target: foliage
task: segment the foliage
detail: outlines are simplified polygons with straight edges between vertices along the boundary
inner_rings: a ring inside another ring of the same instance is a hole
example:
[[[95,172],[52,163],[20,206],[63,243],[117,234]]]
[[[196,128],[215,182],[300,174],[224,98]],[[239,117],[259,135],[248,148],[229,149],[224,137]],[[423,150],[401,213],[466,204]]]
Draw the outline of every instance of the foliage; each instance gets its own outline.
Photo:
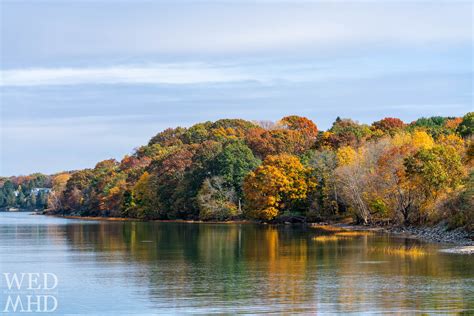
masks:
[[[474,172],[471,172],[466,182],[465,186],[453,194],[445,201],[443,201],[441,219],[447,218],[451,227],[466,227],[469,231],[474,232]]]
[[[358,147],[360,145],[373,134],[369,126],[362,124],[362,125],[352,120],[348,119],[342,119],[338,117],[326,134],[322,134],[323,138],[319,140],[319,147],[325,147],[338,148],[344,146]]]
[[[445,125],[453,125],[452,121],[456,117],[447,117],[436,116],[432,117],[426,118],[421,118],[411,123],[410,126],[411,130],[420,129],[424,130],[430,135],[435,138],[443,134],[447,134],[453,132]]]
[[[0,209],[26,209],[31,210],[35,209],[40,210],[47,208],[48,204],[48,194],[52,187],[51,176],[44,175],[39,173],[35,173],[28,176],[24,176],[5,178],[3,180],[0,187]]]
[[[213,177],[205,179],[198,193],[197,199],[200,211],[198,216],[202,220],[216,220],[221,221],[230,219],[238,214],[238,208],[236,204],[236,194],[232,187],[226,186],[223,177]]]
[[[133,205],[129,205],[133,208],[127,210],[134,212],[134,217],[145,219],[155,218],[160,215],[155,213],[156,209],[154,208],[160,203],[157,203],[157,198],[156,194],[153,190],[153,185],[151,182],[152,180],[148,172],[145,171],[141,176],[133,188],[132,193],[133,191],[134,200]],[[132,207],[135,206],[135,208]]]
[[[463,137],[468,137],[474,134],[474,112],[469,112],[463,117],[462,121],[457,128],[457,132]]]
[[[267,221],[283,216],[305,216],[310,220],[326,220],[334,217],[352,215],[356,221],[367,224],[382,221],[411,224],[448,218],[453,225],[469,226],[470,213],[459,205],[469,205],[472,179],[465,175],[472,173],[474,146],[472,141],[473,113],[468,113],[463,118],[449,117],[422,118],[408,125],[399,119],[388,117],[367,125],[348,119],[337,118],[329,130],[321,132],[309,118],[297,116],[287,116],[276,122],[253,122],[237,119],[227,119],[164,130],[119,162],[113,159],[101,161],[94,168],[48,176],[38,174],[0,179],[0,207],[48,208],[62,213],[102,216],[121,216],[145,219],[176,219],[226,220],[236,217],[247,217]],[[31,195],[31,189],[40,187],[50,188],[52,192]]]
[[[249,147],[241,142],[231,142],[225,146],[222,152],[217,156],[215,164],[216,174],[222,176],[226,184],[232,187],[239,197],[239,199],[242,195],[242,184],[245,177],[249,172],[257,167],[261,163],[253,154]]]
[[[313,220],[323,220],[338,214],[338,212],[345,207],[340,202],[338,198],[338,188],[335,181],[335,170],[338,164],[336,153],[330,150],[320,150],[316,151],[311,151],[306,158],[305,164],[311,168],[313,173],[312,177],[317,183],[316,188],[311,197],[311,204],[307,214],[307,216]]]
[[[373,122],[372,126],[374,130],[379,130],[384,134],[388,134],[392,135],[399,131],[401,131],[405,126],[405,124],[401,119],[388,117],[379,121]]]
[[[346,165],[350,165],[354,163],[356,159],[357,155],[357,153],[352,147],[348,146],[343,146],[338,149],[336,153],[336,156],[338,164],[342,166]]]
[[[315,142],[317,134],[317,127],[312,121],[304,117],[292,116],[288,116],[279,121],[272,129],[266,129],[259,127],[251,128],[246,135],[246,142],[256,156],[262,159],[269,155],[273,155],[283,153],[298,155],[302,154],[313,146]]]
[[[420,148],[429,149],[433,147],[434,145],[434,141],[432,137],[427,133],[424,131],[420,130],[416,130],[412,133],[411,142],[415,148]]]
[[[428,195],[436,195],[439,191],[450,188],[453,189],[459,185],[464,175],[464,168],[460,156],[453,147],[445,146],[436,146],[430,149],[422,149],[412,156],[405,158],[405,166],[408,174],[414,182],[421,184],[420,189],[425,190]]]
[[[247,203],[252,207],[248,210],[248,215],[253,218],[265,220],[270,220],[276,217],[280,213],[286,211],[299,211],[298,207],[306,198],[308,194],[314,186],[314,182],[310,180],[310,169],[303,166],[297,157],[287,154],[267,156],[262,165],[248,175],[244,182],[244,192]]]
[[[293,115],[294,116],[288,116],[283,118],[279,121],[279,125],[286,128],[290,130],[299,131],[303,133],[305,137],[310,138],[314,138],[318,135],[318,130],[316,124],[310,120],[306,118]]]

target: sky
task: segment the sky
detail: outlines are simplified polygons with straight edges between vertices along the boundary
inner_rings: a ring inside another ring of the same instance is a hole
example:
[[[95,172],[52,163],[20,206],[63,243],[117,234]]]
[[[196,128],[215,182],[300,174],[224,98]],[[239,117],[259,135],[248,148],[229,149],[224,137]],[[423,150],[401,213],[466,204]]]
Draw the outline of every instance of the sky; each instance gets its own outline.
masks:
[[[473,109],[473,24],[474,6],[471,1],[337,1],[216,1],[72,0],[68,1],[20,0],[0,0],[0,126],[1,147],[0,176],[8,176],[38,172],[49,173],[93,167],[97,161],[112,158],[120,159],[167,127],[186,126],[199,122],[224,118],[242,118],[252,120],[276,120],[291,114],[306,116],[314,121],[320,129],[328,129],[337,116],[351,118],[367,124],[385,117],[398,117],[408,122],[423,116],[461,116]]]

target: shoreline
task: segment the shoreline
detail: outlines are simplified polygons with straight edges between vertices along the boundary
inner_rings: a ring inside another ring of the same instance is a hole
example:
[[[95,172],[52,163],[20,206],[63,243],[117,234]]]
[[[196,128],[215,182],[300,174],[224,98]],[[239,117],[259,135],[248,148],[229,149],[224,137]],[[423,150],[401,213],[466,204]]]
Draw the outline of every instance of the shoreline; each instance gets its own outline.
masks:
[[[429,243],[433,243],[447,246],[447,248],[440,249],[439,251],[445,253],[469,255],[474,255],[474,233],[471,233],[461,228],[457,228],[452,230],[448,230],[446,225],[440,224],[431,227],[399,226],[386,227],[376,226],[364,226],[356,225],[338,224],[328,225],[351,231],[367,231],[388,234],[397,237],[407,238]]]
[[[116,217],[87,216],[68,215],[48,214],[44,214],[42,215],[60,218],[73,219],[92,221],[105,221],[128,222],[152,222],[175,223],[203,224],[254,224],[259,223],[249,220],[242,220],[220,221],[209,221],[187,220],[178,219],[174,220],[149,220],[132,218]]]
[[[449,253],[470,254],[474,254],[474,234],[466,231],[460,228],[449,230],[442,223],[431,227],[427,226],[423,227],[407,226],[366,226],[336,222],[320,222],[318,223],[298,223],[295,225],[307,225],[310,227],[319,228],[323,227],[351,231],[366,231],[389,234],[394,236],[414,239],[426,242],[449,245],[454,247],[448,249],[444,249],[443,252]],[[128,222],[152,222],[175,223],[200,224],[249,224],[272,225],[294,225],[288,222],[282,223],[268,224],[250,220],[212,221],[184,220],[179,219],[173,220],[147,220],[131,218],[90,216],[61,215],[55,214],[45,214],[43,215],[61,218],[91,221]]]
[[[446,225],[440,224],[433,226],[425,226],[421,227],[413,226],[365,226],[337,223],[328,225],[354,231],[368,231],[382,233],[387,233],[396,236],[415,239],[427,242],[446,244],[453,244],[461,246],[474,246],[474,233],[470,233],[462,228],[459,228],[448,230]]]

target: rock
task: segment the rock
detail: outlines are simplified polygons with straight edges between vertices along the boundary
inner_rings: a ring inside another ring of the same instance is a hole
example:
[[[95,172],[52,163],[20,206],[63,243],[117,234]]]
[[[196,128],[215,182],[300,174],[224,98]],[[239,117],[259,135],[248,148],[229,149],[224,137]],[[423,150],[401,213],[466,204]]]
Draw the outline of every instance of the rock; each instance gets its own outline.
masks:
[[[467,231],[463,230],[462,228],[458,228],[454,230],[448,230],[448,226],[442,223],[438,225],[433,227],[415,227],[411,226],[401,227],[394,227],[386,229],[386,231],[391,232],[395,234],[408,235],[412,237],[431,242],[446,243],[452,243],[465,246],[474,246],[474,242]]]
[[[440,252],[448,253],[461,254],[467,254],[471,255],[474,254],[474,246],[461,246],[463,247],[458,247],[443,249],[440,250]]]

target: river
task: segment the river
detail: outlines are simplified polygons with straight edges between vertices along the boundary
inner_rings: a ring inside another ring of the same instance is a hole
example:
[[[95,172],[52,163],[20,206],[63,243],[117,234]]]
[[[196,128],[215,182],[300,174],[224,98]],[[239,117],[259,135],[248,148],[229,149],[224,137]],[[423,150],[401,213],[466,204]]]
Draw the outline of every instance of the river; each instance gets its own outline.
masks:
[[[20,297],[24,306],[24,296],[32,290],[23,283],[21,292],[8,285],[7,278],[33,272],[49,281],[51,289],[44,289],[54,300],[45,311],[55,314],[77,314],[120,315],[163,313],[256,313],[269,312],[292,313],[352,313],[356,314],[379,313],[421,313],[474,312],[474,256],[442,253],[438,251],[442,246],[387,235],[369,234],[335,236],[310,227],[285,225],[279,226],[244,224],[197,224],[185,223],[88,221],[2,212],[0,216],[0,270],[3,276],[0,282],[0,310],[14,313],[7,297]],[[418,248],[420,253],[405,253],[396,250],[414,247]]]

